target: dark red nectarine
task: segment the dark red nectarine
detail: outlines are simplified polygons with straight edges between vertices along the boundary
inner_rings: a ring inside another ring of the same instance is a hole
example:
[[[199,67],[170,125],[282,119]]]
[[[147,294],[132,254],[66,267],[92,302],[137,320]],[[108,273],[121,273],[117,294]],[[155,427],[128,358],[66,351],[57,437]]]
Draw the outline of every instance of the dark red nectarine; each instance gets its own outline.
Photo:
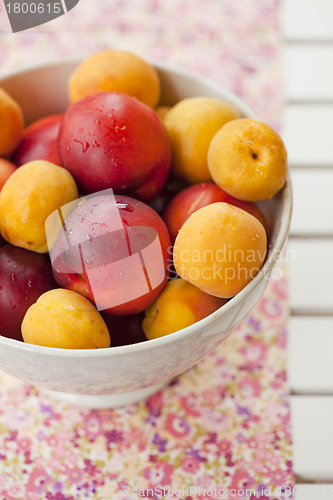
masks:
[[[0,248],[0,334],[7,337],[22,340],[21,331],[21,323],[26,312],[31,305],[36,302],[40,295],[49,290],[58,287],[53,277],[50,260],[48,254],[40,254],[7,244]]]

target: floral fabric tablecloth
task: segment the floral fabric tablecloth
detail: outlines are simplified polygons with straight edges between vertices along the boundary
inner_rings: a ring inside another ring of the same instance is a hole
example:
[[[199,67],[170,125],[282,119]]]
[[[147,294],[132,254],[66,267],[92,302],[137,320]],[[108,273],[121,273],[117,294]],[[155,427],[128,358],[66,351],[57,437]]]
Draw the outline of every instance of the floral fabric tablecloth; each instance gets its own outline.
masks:
[[[281,262],[259,304],[226,341],[194,368],[179,377],[168,387],[142,403],[115,410],[84,410],[64,406],[4,373],[0,372],[0,500],[74,499],[129,500],[142,497],[151,498],[212,499],[223,498],[290,499],[293,482],[291,455],[290,414],[286,379],[286,351],[288,307],[286,268]],[[0,4],[0,49],[1,76],[11,71],[52,60],[84,56],[111,46],[131,51],[144,57],[182,66],[207,76],[238,94],[267,122],[279,130],[283,100],[283,86],[279,24],[279,2],[275,0],[210,0],[195,2],[188,0],[82,0],[70,13],[45,25],[16,34],[11,33],[4,7]]]

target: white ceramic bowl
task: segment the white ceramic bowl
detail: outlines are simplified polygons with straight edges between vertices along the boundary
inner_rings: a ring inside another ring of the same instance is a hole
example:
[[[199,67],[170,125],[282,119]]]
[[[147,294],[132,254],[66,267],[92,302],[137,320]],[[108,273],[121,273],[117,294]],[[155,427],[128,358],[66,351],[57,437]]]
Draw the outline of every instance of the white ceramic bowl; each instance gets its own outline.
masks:
[[[164,386],[176,376],[193,366],[216,347],[245,316],[259,299],[266,286],[276,260],[280,258],[282,249],[287,237],[291,218],[292,202],[290,178],[286,187],[271,200],[265,202],[261,205],[272,227],[270,247],[264,266],[252,281],[223,307],[204,319],[182,330],[161,338],[137,344],[97,350],[71,350],[51,348],[27,344],[0,336],[0,368],[18,378],[50,393],[66,402],[82,406],[99,408],[117,406],[134,402],[150,395]],[[6,89],[22,106],[27,124],[43,116],[64,111],[68,103],[67,92],[67,83],[69,75],[78,62],[68,61],[19,72],[1,80],[0,86]],[[257,118],[253,112],[233,94],[204,78],[170,66],[155,64],[160,75],[162,86],[162,103],[171,105],[183,98],[193,96],[207,96],[221,99],[231,103],[243,116]]]

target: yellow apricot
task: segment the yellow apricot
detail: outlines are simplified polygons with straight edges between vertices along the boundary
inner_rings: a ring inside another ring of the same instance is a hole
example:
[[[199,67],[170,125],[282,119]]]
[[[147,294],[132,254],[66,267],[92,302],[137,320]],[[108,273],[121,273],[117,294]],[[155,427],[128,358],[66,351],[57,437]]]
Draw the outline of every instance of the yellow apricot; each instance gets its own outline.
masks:
[[[208,169],[207,158],[207,154],[210,143],[213,137],[222,126],[229,121],[238,118],[238,113],[233,107],[226,103],[216,99],[205,97],[195,97],[181,100],[174,106],[170,110],[165,117],[164,122],[170,136],[173,152],[172,169],[175,175],[190,183],[197,183],[211,180],[211,176]]]
[[[24,317],[21,328],[23,338],[25,342],[42,346],[71,349],[83,349],[104,348],[110,346],[110,336],[106,325],[102,317],[95,307],[85,298],[81,295],[73,291],[61,289],[54,289],[43,294],[38,298],[37,302],[28,309]]]
[[[193,213],[180,229],[175,242],[173,254],[175,268],[179,276],[197,286],[203,291],[214,296],[224,298],[230,298],[237,294],[257,273],[265,260],[267,242],[265,229],[258,219],[241,209],[223,202],[218,202],[206,206]]]
[[[160,83],[158,74],[155,68],[134,54],[117,50],[106,50],[101,52],[96,53],[83,61],[74,71],[71,76],[69,82],[69,95],[71,102],[75,102],[86,96],[96,93],[106,91],[116,91],[133,96],[154,108],[158,103],[160,96]]]
[[[204,318],[225,304],[225,300],[207,294],[203,292],[197,287],[182,279],[178,278],[168,282],[166,286],[155,301],[145,312],[145,317],[142,323],[142,327],[145,334],[148,339],[158,338],[169,334],[184,328]]]
[[[4,89],[0,88],[0,156],[6,157],[11,155],[20,141],[22,136],[24,125],[23,113],[19,105]]]
[[[208,162],[209,170],[214,181],[229,194],[244,201],[258,201],[271,198],[282,188],[286,181],[288,168],[287,161],[287,153],[281,137],[268,125],[259,121],[243,118],[227,123],[216,134],[211,142],[208,153]]]
[[[61,167],[44,160],[36,160],[27,163],[19,168],[10,176],[1,190],[0,203],[0,230],[3,237],[11,244],[44,254],[48,250],[45,231],[45,221],[50,214],[62,206],[78,198],[78,189],[70,172]]]

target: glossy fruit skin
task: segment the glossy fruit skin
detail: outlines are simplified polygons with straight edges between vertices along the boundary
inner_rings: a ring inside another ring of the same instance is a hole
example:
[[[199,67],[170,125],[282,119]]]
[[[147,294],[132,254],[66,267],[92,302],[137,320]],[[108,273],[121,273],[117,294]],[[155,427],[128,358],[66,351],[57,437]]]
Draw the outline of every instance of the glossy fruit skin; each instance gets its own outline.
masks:
[[[48,255],[43,255],[7,244],[0,249],[0,334],[13,339],[22,340],[21,331],[21,323],[27,310],[39,297],[43,293],[58,286],[53,277],[50,260]]]
[[[58,153],[58,135],[61,121],[63,117],[63,114],[57,114],[44,117],[36,121],[27,127],[24,131],[23,136],[18,146],[12,156],[12,160],[18,167],[28,162],[39,159],[46,160],[57,165],[61,165]]]
[[[165,181],[171,164],[171,145],[165,126],[155,111],[145,104],[130,96],[116,92],[104,92],[89,96],[69,106],[66,112],[60,128],[58,143],[61,164],[71,172],[77,182],[82,193],[92,193],[110,188],[116,193],[133,193],[141,188],[160,172]],[[160,184],[158,190],[163,188]]]
[[[267,220],[261,211],[254,203],[246,202],[237,199],[228,194],[215,184],[210,182],[193,185],[179,192],[169,203],[163,212],[162,217],[168,228],[170,236],[172,242],[174,242],[180,229],[193,212],[203,207],[216,202],[224,202],[240,208],[255,216],[264,225],[266,232],[268,228]]]
[[[56,280],[60,286],[82,294],[92,302],[104,314],[128,315],[143,311],[152,303],[165,286],[168,276],[168,271],[170,239],[166,226],[160,217],[152,208],[136,199],[120,195],[115,196],[121,223],[121,229],[117,229],[118,220],[114,215],[111,198],[107,199],[104,195],[98,195],[89,199],[76,208],[66,220],[66,232],[62,231],[58,236],[52,251],[53,272]],[[132,268],[130,263],[124,264],[124,259],[134,255],[138,256],[138,251],[148,247],[151,242],[151,232],[159,238],[160,248],[158,255],[162,259],[156,263],[152,258]],[[150,287],[150,291],[143,293],[140,284],[143,277],[143,268],[151,272],[152,282],[155,278],[155,285]],[[70,254],[65,254],[68,247],[68,236],[70,241],[83,242],[79,256],[76,252],[76,247],[72,245]],[[133,297],[129,299],[129,289]]]
[[[165,168],[161,168],[155,171],[150,179],[144,184],[140,188],[130,195],[146,203],[149,203],[155,199],[159,194],[162,190],[166,183],[169,173],[169,169]]]

